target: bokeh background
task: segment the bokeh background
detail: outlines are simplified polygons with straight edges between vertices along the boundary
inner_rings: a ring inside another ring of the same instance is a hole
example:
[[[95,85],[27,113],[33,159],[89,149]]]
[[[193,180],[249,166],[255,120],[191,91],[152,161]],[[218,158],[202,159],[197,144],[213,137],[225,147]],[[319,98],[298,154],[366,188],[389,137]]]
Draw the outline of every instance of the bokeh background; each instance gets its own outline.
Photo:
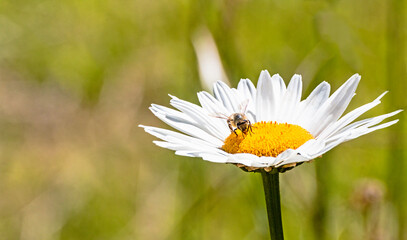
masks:
[[[191,0],[157,1],[139,0],[44,0],[40,1],[14,0],[0,2],[0,239],[43,240],[65,239],[110,240],[147,239],[268,239],[267,219],[260,175],[244,172],[234,166],[205,162],[200,159],[175,156],[171,151],[156,147],[152,142],[154,138],[143,131],[138,124],[166,127],[147,110],[151,102],[169,107],[169,93],[197,104],[196,92],[206,88],[208,84],[200,80],[212,78],[208,72],[200,72],[208,62],[214,65],[212,80],[217,76],[236,86],[240,78],[248,78],[256,82],[261,70],[268,69],[271,74],[279,73],[287,82],[295,72],[303,75],[305,97],[320,81],[327,80],[335,90],[356,71],[363,76],[350,109],[371,101],[386,90],[390,90],[383,103],[363,116],[370,117],[406,107],[406,0],[262,1],[246,0],[195,1]],[[376,239],[407,239],[407,214],[406,199],[407,181],[405,112],[396,116],[402,120],[395,125],[341,145],[312,163],[303,165],[281,175],[283,222],[286,239]]]

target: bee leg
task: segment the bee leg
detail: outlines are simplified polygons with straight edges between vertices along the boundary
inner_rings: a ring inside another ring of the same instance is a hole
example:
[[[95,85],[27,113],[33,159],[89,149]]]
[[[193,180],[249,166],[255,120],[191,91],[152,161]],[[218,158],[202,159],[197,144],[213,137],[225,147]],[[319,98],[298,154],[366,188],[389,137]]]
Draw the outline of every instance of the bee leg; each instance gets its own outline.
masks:
[[[250,126],[248,126],[250,134],[253,133],[254,133],[252,129],[252,126],[250,122],[249,125]]]
[[[231,132],[234,132],[236,135],[237,137],[236,129],[233,129],[232,125],[231,124],[229,120],[228,122],[228,126]]]

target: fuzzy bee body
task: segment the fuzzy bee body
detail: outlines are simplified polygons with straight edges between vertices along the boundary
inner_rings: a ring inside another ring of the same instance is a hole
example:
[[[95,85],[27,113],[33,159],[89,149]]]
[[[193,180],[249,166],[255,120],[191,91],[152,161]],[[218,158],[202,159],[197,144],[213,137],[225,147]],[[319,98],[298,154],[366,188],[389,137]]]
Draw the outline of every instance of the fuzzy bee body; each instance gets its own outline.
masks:
[[[247,117],[245,113],[246,113],[247,106],[248,104],[248,99],[241,104],[240,108],[240,112],[234,113],[229,116],[228,116],[224,114],[220,113],[212,116],[219,118],[226,119],[227,121],[228,126],[231,131],[232,132],[236,134],[236,136],[238,135],[236,131],[238,129],[243,133],[253,132],[252,129],[252,125],[250,121]]]
[[[235,113],[231,115],[230,115],[227,120],[228,125],[231,131],[235,133],[237,137],[236,129],[238,129],[243,133],[245,133],[249,131],[252,131],[252,126],[250,120],[249,121],[244,113]]]

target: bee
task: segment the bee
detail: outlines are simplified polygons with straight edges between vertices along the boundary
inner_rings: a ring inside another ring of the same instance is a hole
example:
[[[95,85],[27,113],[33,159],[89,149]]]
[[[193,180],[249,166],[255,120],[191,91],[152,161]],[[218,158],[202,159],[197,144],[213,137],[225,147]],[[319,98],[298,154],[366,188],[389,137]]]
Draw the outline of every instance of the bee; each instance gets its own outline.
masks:
[[[227,123],[230,130],[238,136],[237,132],[235,131],[238,129],[243,133],[253,132],[252,129],[252,125],[249,119],[247,118],[246,113],[248,103],[248,99],[240,105],[240,112],[231,114],[230,116],[226,116],[226,115],[222,113],[218,114],[214,117],[225,119],[227,120]]]

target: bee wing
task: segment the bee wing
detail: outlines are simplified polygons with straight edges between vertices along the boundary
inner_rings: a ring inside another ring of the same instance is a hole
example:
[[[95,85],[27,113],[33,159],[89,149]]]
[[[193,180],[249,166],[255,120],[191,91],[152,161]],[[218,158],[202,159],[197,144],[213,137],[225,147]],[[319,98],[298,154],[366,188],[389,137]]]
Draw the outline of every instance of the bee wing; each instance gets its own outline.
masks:
[[[243,101],[239,106],[240,112],[242,113],[246,113],[247,108],[249,101],[249,99],[247,99]]]
[[[226,114],[218,112],[217,112],[213,114],[209,114],[209,116],[223,119],[228,119],[228,116]]]

